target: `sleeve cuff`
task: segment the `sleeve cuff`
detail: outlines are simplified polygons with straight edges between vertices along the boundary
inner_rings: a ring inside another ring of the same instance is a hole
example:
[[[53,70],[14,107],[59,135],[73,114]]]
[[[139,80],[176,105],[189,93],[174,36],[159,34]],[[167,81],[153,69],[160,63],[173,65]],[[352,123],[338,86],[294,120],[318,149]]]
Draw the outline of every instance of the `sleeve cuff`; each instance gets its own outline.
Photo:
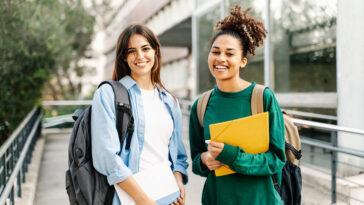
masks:
[[[183,180],[183,184],[187,184],[188,180],[188,174],[186,170],[186,169],[181,166],[177,165],[176,164],[173,170],[173,172],[177,172],[176,171],[181,173],[182,175]]]
[[[201,176],[205,176],[205,177],[209,174],[210,170],[203,164],[201,158],[201,154],[199,154],[194,158],[193,163],[193,164],[192,168],[194,173],[199,175]]]
[[[221,153],[217,156],[216,160],[217,160],[223,163],[224,164],[231,166],[235,160],[239,151],[239,147],[235,146],[227,145],[229,144],[224,144],[224,147]]]
[[[130,169],[123,170],[123,172],[121,175],[120,171],[118,171],[114,172],[107,176],[107,178],[109,185],[114,185],[121,182],[125,180],[132,175],[132,173]]]

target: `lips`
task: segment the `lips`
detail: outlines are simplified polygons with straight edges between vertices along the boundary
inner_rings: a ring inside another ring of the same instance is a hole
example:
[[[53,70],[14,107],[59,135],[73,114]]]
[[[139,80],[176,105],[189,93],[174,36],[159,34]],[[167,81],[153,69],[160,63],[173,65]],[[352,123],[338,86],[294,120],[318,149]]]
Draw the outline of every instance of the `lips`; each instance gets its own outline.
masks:
[[[227,71],[228,70],[228,66],[222,65],[215,65],[214,68],[214,70],[221,71]]]
[[[146,61],[144,62],[138,62],[134,64],[139,67],[145,67],[143,66],[147,65],[148,62]]]

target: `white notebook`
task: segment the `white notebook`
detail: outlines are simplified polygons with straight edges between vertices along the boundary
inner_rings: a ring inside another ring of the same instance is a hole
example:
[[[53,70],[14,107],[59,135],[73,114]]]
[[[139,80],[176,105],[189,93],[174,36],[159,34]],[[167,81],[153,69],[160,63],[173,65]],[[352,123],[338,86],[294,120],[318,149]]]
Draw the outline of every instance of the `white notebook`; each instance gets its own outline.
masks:
[[[169,165],[165,163],[155,165],[149,169],[139,172],[133,175],[133,176],[136,181],[142,188],[148,196],[155,200],[158,205],[168,205],[174,201],[178,198],[180,194],[179,189],[177,185],[176,180],[171,169]],[[135,205],[135,201],[125,192],[119,186],[115,185],[115,188],[122,205]]]

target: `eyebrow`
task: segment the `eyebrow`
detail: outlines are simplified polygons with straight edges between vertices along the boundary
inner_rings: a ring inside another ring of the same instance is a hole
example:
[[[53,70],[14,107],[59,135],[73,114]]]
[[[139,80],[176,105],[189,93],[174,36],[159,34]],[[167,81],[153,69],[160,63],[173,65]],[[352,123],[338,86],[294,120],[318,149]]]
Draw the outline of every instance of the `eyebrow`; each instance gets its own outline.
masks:
[[[232,51],[237,50],[233,48],[228,48],[225,50]],[[215,46],[213,46],[213,49],[221,49],[219,47]]]
[[[146,45],[142,45],[141,48],[148,47],[151,45],[149,44],[144,44]],[[132,50],[136,48],[132,47],[130,48],[126,49],[128,50]]]

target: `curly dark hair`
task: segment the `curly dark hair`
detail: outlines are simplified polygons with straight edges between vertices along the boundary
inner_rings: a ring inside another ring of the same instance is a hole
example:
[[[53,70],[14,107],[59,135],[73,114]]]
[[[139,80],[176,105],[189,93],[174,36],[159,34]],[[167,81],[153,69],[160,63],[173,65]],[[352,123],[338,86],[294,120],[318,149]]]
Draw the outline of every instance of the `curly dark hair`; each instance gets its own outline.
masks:
[[[211,46],[218,36],[226,34],[232,36],[238,39],[241,43],[244,58],[249,52],[251,55],[255,55],[255,51],[256,47],[263,45],[263,42],[267,32],[262,22],[256,19],[249,14],[250,8],[242,12],[241,7],[236,5],[231,9],[230,14],[223,19],[219,21],[216,25],[215,30],[218,32],[214,36],[211,41]]]

